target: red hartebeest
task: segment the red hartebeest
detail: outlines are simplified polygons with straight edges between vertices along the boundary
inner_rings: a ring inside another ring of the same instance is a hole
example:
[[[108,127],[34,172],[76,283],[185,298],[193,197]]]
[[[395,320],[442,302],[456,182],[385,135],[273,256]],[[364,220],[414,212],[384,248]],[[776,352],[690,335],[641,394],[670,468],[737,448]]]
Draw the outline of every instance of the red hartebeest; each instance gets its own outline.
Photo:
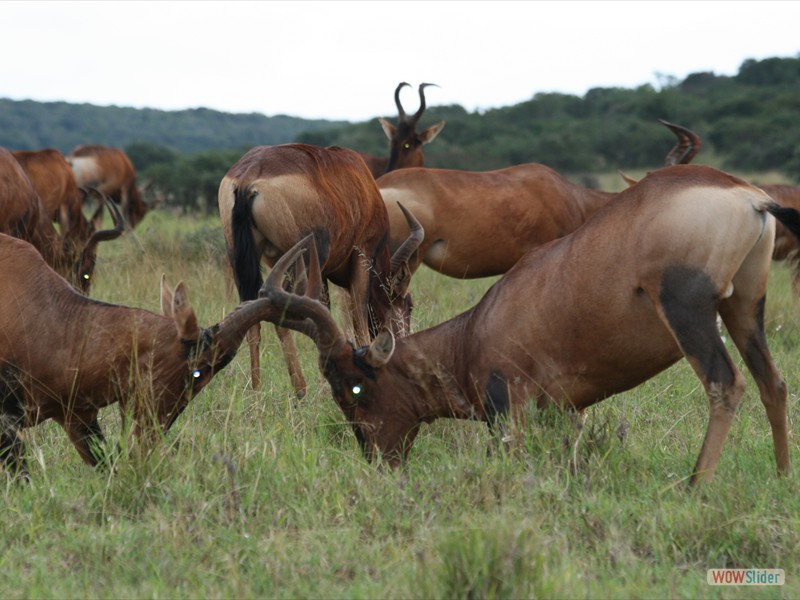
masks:
[[[111,198],[121,206],[126,223],[133,229],[153,206],[142,199],[142,194],[136,183],[136,173],[128,156],[121,149],[97,145],[81,145],[72,150],[66,157],[74,172],[78,186],[83,187],[94,188]]]
[[[50,219],[59,223],[63,237],[73,235],[77,238],[88,238],[88,224],[83,214],[84,195],[78,186],[72,168],[62,153],[55,149],[49,148],[35,151],[13,151],[12,154],[24,169],[41,200]]]
[[[10,471],[26,473],[19,430],[52,418],[63,427],[85,463],[94,465],[101,461],[102,434],[97,418],[100,409],[118,401],[124,419],[129,410],[134,420],[134,435],[150,443],[159,428],[165,432],[191,400],[233,358],[248,329],[265,318],[276,319],[275,309],[262,299],[244,303],[218,323],[207,329],[199,327],[182,281],[173,291],[161,278],[161,315],[140,309],[98,302],[79,294],[47,266],[31,244],[0,233],[0,275],[4,284],[0,302],[0,459]]]
[[[395,171],[382,176],[377,183],[389,213],[392,248],[398,245],[409,232],[396,205],[401,203],[418,218],[425,231],[425,239],[410,264],[412,274],[421,263],[448,276],[459,278],[478,278],[505,273],[530,249],[573,232],[617,194],[588,188],[572,183],[549,167],[534,162],[493,171],[479,172],[440,169],[414,168]],[[667,156],[667,162],[688,162],[694,155],[691,138],[686,144],[686,130],[663,121],[680,140]]]
[[[704,386],[710,402],[710,421],[690,482],[711,479],[746,384],[725,347],[715,323],[718,313],[756,382],[771,426],[778,472],[790,472],[786,403],[787,390],[767,348],[764,327],[764,306],[776,216],[800,232],[800,214],[777,206],[765,192],[739,179],[708,167],[684,165],[661,168],[621,193],[572,234],[530,251],[497,282],[475,307],[442,324],[395,341],[390,331],[381,332],[369,346],[358,347],[346,340],[325,306],[315,299],[320,287],[312,248],[306,292],[290,293],[278,286],[284,266],[274,268],[260,295],[282,310],[287,325],[312,337],[318,348],[320,365],[338,405],[352,424],[368,459],[379,453],[394,466],[406,456],[422,424],[441,418],[480,419],[492,425],[504,414],[518,419],[529,400],[578,412],[614,394],[635,387],[685,357]],[[288,264],[310,243],[305,240],[286,255]],[[499,245],[509,243],[500,232],[494,241]]]
[[[409,118],[402,107],[399,96],[401,89],[405,86],[410,86],[407,82],[401,82],[395,90],[395,101],[398,111],[397,126],[393,125],[387,120],[382,118],[378,119],[389,141],[390,157],[380,157],[367,153],[360,153],[375,179],[388,172],[409,167],[419,167],[424,166],[423,145],[432,142],[444,127],[445,121],[440,122],[417,134],[415,128],[426,107],[424,88],[436,84],[426,83],[420,84],[419,89],[420,106],[417,112]]]
[[[95,265],[98,242],[116,239],[122,232],[122,219],[113,203],[107,203],[117,226],[112,230],[94,231],[95,218],[85,224],[85,235],[62,237],[56,230],[45,207],[22,166],[7,149],[0,148],[0,232],[15,236],[30,242],[42,255],[47,263],[83,293],[88,293]],[[96,218],[102,209],[102,204],[97,211]]]
[[[222,225],[240,299],[254,300],[262,283],[260,267],[262,260],[270,266],[287,250],[308,233],[313,233],[320,248],[323,278],[349,291],[351,317],[357,339],[365,341],[383,325],[402,330],[408,326],[411,308],[407,290],[410,279],[407,261],[422,240],[423,232],[411,216],[406,213],[407,240],[390,256],[388,244],[388,220],[385,208],[375,183],[356,152],[339,147],[323,148],[301,144],[253,147],[232,167],[221,181],[218,200]],[[289,331],[277,328],[295,391],[302,397],[306,388]],[[260,363],[259,359],[260,325],[249,334],[252,384],[255,389],[260,388]]]

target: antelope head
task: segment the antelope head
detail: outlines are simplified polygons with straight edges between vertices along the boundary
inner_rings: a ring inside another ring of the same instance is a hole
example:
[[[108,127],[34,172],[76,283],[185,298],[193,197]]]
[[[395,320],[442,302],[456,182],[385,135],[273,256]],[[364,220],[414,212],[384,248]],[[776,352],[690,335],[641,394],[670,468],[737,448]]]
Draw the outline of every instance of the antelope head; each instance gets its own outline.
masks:
[[[420,167],[424,165],[422,146],[433,141],[445,125],[444,120],[419,133],[415,131],[416,126],[426,107],[424,88],[437,84],[423,83],[419,86],[420,107],[411,117],[407,116],[401,104],[399,95],[402,88],[410,84],[403,82],[397,86],[395,93],[395,101],[398,111],[397,127],[382,117],[379,121],[390,143],[390,154],[386,172],[401,168],[414,167]]]

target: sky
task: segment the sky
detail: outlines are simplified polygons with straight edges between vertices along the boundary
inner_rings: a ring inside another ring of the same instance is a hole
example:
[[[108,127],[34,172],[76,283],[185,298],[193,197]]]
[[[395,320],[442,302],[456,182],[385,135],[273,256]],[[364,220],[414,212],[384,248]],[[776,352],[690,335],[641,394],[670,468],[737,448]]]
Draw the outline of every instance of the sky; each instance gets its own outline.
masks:
[[[800,56],[800,2],[794,1],[547,1],[383,1],[153,2],[139,1],[45,2],[0,0],[0,97],[172,110],[202,107],[228,112],[363,121],[378,116],[395,117],[394,90],[401,80],[412,84],[400,96],[407,113],[417,111],[417,84],[430,81],[440,87],[426,89],[428,105],[459,104],[470,112],[517,104],[539,93],[558,92],[581,96],[594,87],[635,87],[648,83],[659,89],[671,76],[680,80],[691,73],[707,71],[733,76],[745,59]]]

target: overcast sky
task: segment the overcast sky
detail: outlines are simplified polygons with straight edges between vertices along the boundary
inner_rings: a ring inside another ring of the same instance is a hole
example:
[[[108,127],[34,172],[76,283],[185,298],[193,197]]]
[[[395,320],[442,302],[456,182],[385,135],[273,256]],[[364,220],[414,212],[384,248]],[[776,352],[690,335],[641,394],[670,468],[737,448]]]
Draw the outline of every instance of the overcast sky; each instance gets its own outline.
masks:
[[[560,92],[581,95],[593,87],[635,87],[649,82],[657,87],[666,75],[681,79],[693,72],[712,71],[719,75],[733,75],[747,58],[796,57],[800,54],[800,1],[669,1],[447,2],[330,1],[256,2],[33,2],[0,1],[0,97],[167,109],[205,107],[230,112],[254,112],[316,118],[359,120],[396,115],[393,93],[399,81],[438,83],[427,91],[428,104],[459,104],[471,111],[516,104],[540,92]],[[416,93],[406,88],[401,97],[408,113],[417,110]]]

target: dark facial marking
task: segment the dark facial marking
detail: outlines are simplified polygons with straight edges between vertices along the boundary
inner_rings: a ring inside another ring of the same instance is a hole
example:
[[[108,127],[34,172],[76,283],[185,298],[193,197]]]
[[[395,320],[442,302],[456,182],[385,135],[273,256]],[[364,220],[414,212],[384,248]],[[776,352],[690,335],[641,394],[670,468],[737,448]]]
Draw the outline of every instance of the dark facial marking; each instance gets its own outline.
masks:
[[[685,355],[698,363],[707,382],[719,383],[727,387],[734,382],[734,372],[731,360],[720,337],[716,322],[716,307],[719,299],[715,292],[715,287],[708,275],[699,270],[678,266],[666,268],[663,276],[659,298],[670,326],[675,334]]]

